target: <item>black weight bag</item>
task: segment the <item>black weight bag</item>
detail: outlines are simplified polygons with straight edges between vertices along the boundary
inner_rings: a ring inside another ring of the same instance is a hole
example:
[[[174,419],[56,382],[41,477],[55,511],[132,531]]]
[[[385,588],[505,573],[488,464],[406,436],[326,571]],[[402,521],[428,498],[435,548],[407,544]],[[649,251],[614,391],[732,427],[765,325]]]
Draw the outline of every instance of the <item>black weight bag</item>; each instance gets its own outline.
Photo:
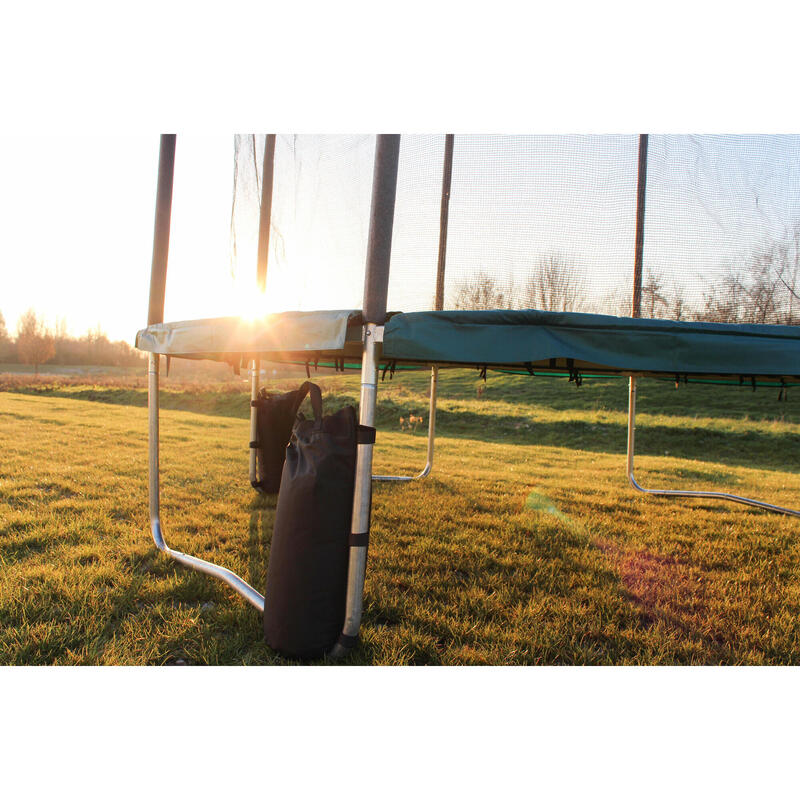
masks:
[[[258,480],[252,482],[253,487],[259,489],[268,494],[276,494],[279,490],[286,449],[299,408],[311,385],[305,381],[297,390],[282,394],[268,394],[265,389],[261,390],[256,400],[251,402],[256,409],[257,441],[250,443],[251,448],[257,448]]]
[[[273,649],[290,658],[309,659],[320,657],[333,647],[342,631],[345,609],[350,533],[358,440],[374,442],[374,429],[358,425],[354,408],[349,405],[332,415],[323,417],[320,388],[314,384],[308,384],[315,420],[298,417],[286,453],[278,499],[268,567],[263,623],[266,642]]]

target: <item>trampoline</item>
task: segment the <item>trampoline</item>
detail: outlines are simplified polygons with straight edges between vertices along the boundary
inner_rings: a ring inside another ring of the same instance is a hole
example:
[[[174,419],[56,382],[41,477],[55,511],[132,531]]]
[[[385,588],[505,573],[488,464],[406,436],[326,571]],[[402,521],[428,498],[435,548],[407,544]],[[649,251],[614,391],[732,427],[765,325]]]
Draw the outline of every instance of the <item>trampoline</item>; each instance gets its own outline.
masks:
[[[636,379],[650,377],[690,383],[695,381],[788,387],[800,383],[800,326],[692,322],[539,310],[431,311],[388,313],[386,308],[399,137],[379,136],[376,148],[363,309],[277,313],[247,321],[236,317],[162,322],[170,203],[161,197],[171,183],[170,142],[162,143],[149,326],[137,333],[136,347],[149,353],[150,497],[151,532],[158,548],[184,564],[223,580],[262,612],[264,596],[229,570],[168,548],[165,542],[160,518],[158,416],[160,358],[212,359],[251,369],[252,399],[256,399],[261,361],[361,370],[360,424],[374,426],[379,370],[432,369],[427,465],[416,478],[423,478],[432,470],[435,431],[436,383],[439,368],[468,367],[526,375],[563,375],[578,383],[590,376],[616,376],[629,379],[627,475],[632,488],[651,495],[709,498],[731,501],[797,517],[800,511],[721,492],[645,489],[635,480],[634,469]],[[334,655],[341,655],[357,641],[361,617],[373,480],[412,480],[404,476],[376,476],[372,474],[373,444],[358,444],[345,621]],[[637,236],[637,261],[641,261],[641,237]],[[254,461],[251,456],[251,481],[254,476]]]
[[[480,366],[525,374],[583,374],[720,379],[790,384],[800,382],[800,326],[727,324],[612,317],[603,315],[520,310],[389,313],[375,352],[381,366]],[[361,368],[363,313],[357,310],[275,313],[258,320],[222,318],[156,324],[137,332],[136,345],[140,350],[172,357],[212,359],[246,364],[255,359],[322,366]]]

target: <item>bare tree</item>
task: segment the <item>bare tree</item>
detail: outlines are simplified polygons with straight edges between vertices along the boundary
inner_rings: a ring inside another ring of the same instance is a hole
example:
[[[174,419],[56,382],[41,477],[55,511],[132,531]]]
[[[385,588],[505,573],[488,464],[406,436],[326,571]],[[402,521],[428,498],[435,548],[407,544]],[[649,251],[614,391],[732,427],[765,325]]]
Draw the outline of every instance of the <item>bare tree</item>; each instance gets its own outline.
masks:
[[[741,323],[800,325],[800,231],[799,221],[780,239],[767,241],[758,246],[745,258],[740,266],[729,264],[723,276],[705,295],[705,308],[700,318],[710,321]]]
[[[28,309],[18,320],[16,342],[18,357],[21,363],[34,365],[37,376],[39,366],[50,360],[55,354],[54,340],[52,335],[47,329],[44,323],[32,309]]]
[[[670,319],[681,321],[689,319],[693,316],[687,303],[683,287],[675,287],[667,303],[666,316]]]
[[[504,280],[482,271],[473,278],[458,285],[452,302],[456,309],[487,310],[501,308],[527,308],[549,311],[578,311],[585,305],[588,296],[587,275],[579,268],[570,264],[566,258],[556,252],[540,257],[530,272],[526,281],[520,289],[515,288],[513,275]]]
[[[457,286],[453,303],[454,308],[458,310],[488,310],[507,307],[509,292],[500,283],[496,277],[480,271],[472,280],[465,281]]]
[[[642,284],[641,293],[641,316],[652,319],[657,318],[663,314],[668,308],[668,302],[664,293],[664,288],[663,277],[657,273],[651,271],[646,282]]]
[[[596,300],[593,309],[598,313],[621,317],[627,317],[631,316],[631,291],[629,286],[618,285]]]
[[[568,312],[580,310],[585,304],[588,293],[586,275],[580,268],[569,264],[565,257],[557,253],[552,253],[541,256],[528,278],[523,293],[523,303],[525,307],[548,311],[561,311]]]

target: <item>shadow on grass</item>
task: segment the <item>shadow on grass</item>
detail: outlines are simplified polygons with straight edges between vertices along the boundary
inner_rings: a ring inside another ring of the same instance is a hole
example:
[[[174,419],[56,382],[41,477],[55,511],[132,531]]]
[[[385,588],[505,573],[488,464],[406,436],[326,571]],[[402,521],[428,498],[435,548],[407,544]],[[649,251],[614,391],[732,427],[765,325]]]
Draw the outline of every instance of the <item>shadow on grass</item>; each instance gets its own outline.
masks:
[[[443,400],[472,402],[478,400],[478,386],[483,401],[507,403],[519,408],[522,417],[534,412],[538,407],[558,411],[594,412],[599,411],[627,413],[627,379],[587,379],[579,390],[564,378],[495,375],[485,384],[471,371],[444,371],[439,378],[439,396]],[[754,393],[749,386],[692,384],[675,389],[671,380],[640,379],[638,383],[638,410],[666,416],[691,417],[701,413],[704,417],[771,421],[777,419],[800,423],[799,390],[790,391],[785,402],[778,402],[778,387],[760,387]],[[212,388],[201,385],[187,387],[161,386],[160,408],[245,419],[249,417],[249,394],[241,387]],[[147,407],[147,389],[140,387],[61,385],[55,381],[51,383],[3,385],[0,380],[0,391],[29,395],[55,397],[138,407]],[[429,377],[422,375],[407,375],[380,383],[378,394],[378,416],[396,424],[396,416],[413,412],[427,414]],[[358,385],[354,375],[332,384],[325,379],[331,376],[317,376],[325,395],[326,409],[329,403],[332,410],[357,401]],[[350,378],[353,386],[337,383]]]
[[[248,581],[253,587],[263,594],[266,586],[266,579],[273,528],[277,496],[266,496],[260,495],[253,501],[249,524],[249,532],[247,549]]]
[[[582,401],[578,396],[589,391],[572,387],[548,393],[540,389],[535,392],[537,403],[531,404],[531,394],[517,390],[512,382],[533,381],[533,386],[554,380],[504,377],[493,398],[518,403],[520,414],[498,415],[486,410],[450,410],[440,407],[437,412],[437,433],[442,436],[505,444],[521,444],[571,448],[600,453],[624,454],[626,447],[626,423],[562,420],[542,422],[536,420],[537,405],[548,409],[586,411],[595,408],[624,412],[626,399],[618,389],[624,382],[605,382],[596,387],[595,403]],[[693,403],[682,408],[659,402],[656,396],[670,390],[652,380],[648,390],[653,396],[640,392],[639,410],[657,411],[660,415],[682,415],[688,423],[680,427],[641,424],[637,426],[637,455],[670,456],[726,465],[778,469],[789,472],[799,472],[794,454],[800,450],[800,434],[774,430],[712,430],[690,422],[691,416],[702,410],[703,416],[735,420],[746,416],[742,411],[746,398],[739,387],[697,387],[698,396]],[[161,408],[243,419],[249,418],[249,397],[243,392],[204,393],[200,391],[182,392],[164,390],[161,396]],[[38,386],[19,393],[64,397],[122,405],[147,406],[146,390],[95,388],[72,390]],[[413,412],[427,416],[427,400],[421,391],[420,396],[398,398],[387,395],[381,400],[376,411],[376,426],[383,431],[398,431],[399,419]],[[325,413],[334,413],[342,407],[355,402],[354,395],[334,390],[325,393]],[[724,408],[698,404],[697,400],[715,396],[715,392],[728,392],[732,403]],[[412,436],[426,437],[425,424]],[[770,390],[764,389],[760,397],[771,398]],[[474,376],[458,383],[475,384]]]
[[[718,431],[694,425],[680,428],[654,425],[637,425],[636,456],[669,456],[723,465],[774,469],[794,473],[800,472],[797,456],[800,452],[800,435],[781,431]],[[539,422],[511,417],[494,418],[492,426],[487,426],[485,417],[471,412],[440,412],[437,416],[437,434],[447,437],[469,439],[492,443],[546,446],[622,455],[626,453],[627,425],[619,423],[574,421]]]

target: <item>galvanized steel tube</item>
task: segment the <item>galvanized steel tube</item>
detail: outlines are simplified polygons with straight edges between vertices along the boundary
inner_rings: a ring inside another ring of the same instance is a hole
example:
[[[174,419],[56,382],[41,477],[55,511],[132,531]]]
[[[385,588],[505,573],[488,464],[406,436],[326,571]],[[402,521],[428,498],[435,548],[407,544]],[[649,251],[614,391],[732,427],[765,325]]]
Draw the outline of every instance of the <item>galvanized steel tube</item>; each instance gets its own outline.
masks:
[[[345,617],[343,628],[344,637],[354,641],[359,631],[363,608],[363,596],[367,557],[367,543],[350,546]],[[356,536],[369,533],[370,514],[372,495],[371,484],[372,480],[373,444],[358,444],[354,491],[351,533]],[[368,322],[364,330],[359,418],[360,425],[374,427],[377,388],[376,325]],[[330,655],[335,658],[340,657],[348,651],[349,647],[339,641]]]
[[[259,611],[263,614],[264,606],[264,597],[245,581],[232,571],[209,562],[172,549],[165,543],[160,517],[159,433],[159,355],[151,353],[149,357],[148,382],[149,448],[149,510],[151,531],[156,547],[167,555],[186,566],[214,577],[226,583]]]
[[[707,499],[723,500],[760,508],[771,512],[800,517],[800,511],[794,510],[749,498],[721,492],[714,492],[694,490],[685,490],[647,489],[642,487],[635,478],[634,468],[635,425],[636,403],[636,379],[633,375],[629,377],[629,401],[627,443],[627,474],[630,485],[637,491],[649,495],[669,497],[689,497]]]
[[[257,407],[254,405],[258,398],[260,367],[260,359],[253,359],[251,362],[251,396],[250,419],[249,475],[250,483],[257,491],[262,492],[262,490],[258,484],[258,472],[257,468],[258,460],[258,449],[254,446],[258,441],[257,412]]]

